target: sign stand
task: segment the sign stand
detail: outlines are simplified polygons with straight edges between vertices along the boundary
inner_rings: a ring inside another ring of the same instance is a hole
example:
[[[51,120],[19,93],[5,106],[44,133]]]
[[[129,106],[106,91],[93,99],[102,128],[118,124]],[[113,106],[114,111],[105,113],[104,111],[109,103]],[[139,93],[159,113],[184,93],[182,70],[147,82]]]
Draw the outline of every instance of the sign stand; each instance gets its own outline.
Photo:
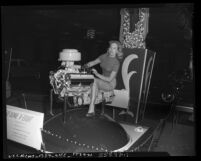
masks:
[[[43,128],[39,129],[41,130],[41,136],[42,140],[41,145],[41,150],[42,152],[46,152],[46,148],[45,144],[43,140]]]

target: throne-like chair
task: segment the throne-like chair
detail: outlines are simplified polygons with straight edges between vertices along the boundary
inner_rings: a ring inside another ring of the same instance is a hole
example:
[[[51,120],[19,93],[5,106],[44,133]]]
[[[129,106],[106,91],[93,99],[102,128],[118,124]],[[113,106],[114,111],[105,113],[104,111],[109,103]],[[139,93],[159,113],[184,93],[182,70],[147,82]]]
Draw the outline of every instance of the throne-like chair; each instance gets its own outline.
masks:
[[[115,108],[122,108],[123,110],[120,114],[128,114],[132,117],[134,117],[134,113],[129,110],[130,90],[130,82],[129,84],[132,75],[138,72],[134,70],[135,71],[128,72],[128,68],[131,61],[138,58],[138,56],[134,54],[132,54],[123,59],[121,66],[119,73],[121,73],[116,76],[120,78],[116,79],[119,80],[122,78],[123,84],[125,88],[119,89],[114,89],[113,91],[105,92],[101,90],[100,93],[103,93],[104,98],[102,99],[106,99],[109,96],[113,96],[112,100],[113,101],[108,103],[108,101],[107,100],[103,100],[102,113],[104,116],[104,111],[105,105],[113,107],[113,119],[115,119]],[[120,83],[120,81],[116,82],[119,83]]]
[[[123,49],[124,57],[122,61],[121,60],[120,70],[117,75],[117,87],[112,91],[107,92],[99,91],[107,95],[113,95],[112,101],[110,102],[104,101],[104,97],[103,99],[102,114],[105,115],[105,107],[113,107],[112,118],[115,119],[115,109],[119,108],[123,110],[118,114],[120,115],[125,114],[130,115],[133,119],[134,117],[135,123],[136,123],[143,119],[146,106],[149,89],[155,57],[155,52],[153,52],[147,49],[137,49],[139,48],[131,49],[125,48]],[[107,94],[110,93],[112,94]]]

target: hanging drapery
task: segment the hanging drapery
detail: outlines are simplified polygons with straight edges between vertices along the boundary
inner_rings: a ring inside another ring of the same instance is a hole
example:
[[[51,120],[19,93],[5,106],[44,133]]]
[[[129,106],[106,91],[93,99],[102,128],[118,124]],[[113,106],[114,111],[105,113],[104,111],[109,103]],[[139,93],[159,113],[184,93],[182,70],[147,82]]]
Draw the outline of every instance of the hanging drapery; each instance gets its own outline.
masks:
[[[130,9],[124,8],[123,10],[122,8],[120,12],[121,16],[121,20],[120,35],[119,39],[123,46],[123,47],[128,48],[146,48],[145,41],[146,36],[148,32],[148,27],[149,13],[149,9],[147,8],[134,8]]]

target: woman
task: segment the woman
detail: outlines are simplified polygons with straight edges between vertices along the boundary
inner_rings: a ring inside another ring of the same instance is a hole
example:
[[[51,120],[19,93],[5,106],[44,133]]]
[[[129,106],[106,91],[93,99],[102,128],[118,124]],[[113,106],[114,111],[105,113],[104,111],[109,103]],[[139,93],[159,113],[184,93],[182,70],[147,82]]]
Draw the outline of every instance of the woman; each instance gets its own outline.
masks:
[[[98,73],[95,69],[92,69],[92,71],[97,78],[95,78],[93,85],[92,83],[91,94],[91,101],[88,112],[86,115],[87,117],[91,117],[95,115],[95,111],[94,110],[96,97],[98,93],[99,90],[108,91],[109,91],[113,90],[116,86],[116,76],[119,69],[120,63],[118,59],[122,59],[123,57],[122,48],[121,44],[117,41],[110,41],[109,43],[110,45],[108,49],[107,53],[104,54],[100,56],[96,59],[87,63],[87,67],[92,67],[98,64],[100,64],[100,65],[102,69],[102,75]]]

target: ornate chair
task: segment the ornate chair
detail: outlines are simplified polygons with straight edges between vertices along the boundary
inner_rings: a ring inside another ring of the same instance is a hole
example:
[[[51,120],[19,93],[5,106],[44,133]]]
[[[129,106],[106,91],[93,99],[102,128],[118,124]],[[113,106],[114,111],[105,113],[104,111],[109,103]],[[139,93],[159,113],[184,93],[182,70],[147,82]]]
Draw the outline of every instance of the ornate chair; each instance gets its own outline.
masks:
[[[112,107],[113,107],[113,119],[115,119],[115,108],[121,108],[122,110],[119,114],[119,115],[123,114],[127,114],[134,118],[135,122],[136,123],[143,119],[147,100],[150,83],[151,78],[154,64],[155,56],[155,52],[153,52],[147,49],[139,49],[137,48],[133,49],[123,48],[124,56],[122,63],[121,61],[120,70],[117,76],[117,86],[115,90],[110,92],[111,94],[113,91],[113,98],[111,102],[103,101],[102,112],[103,114],[105,105]],[[101,92],[105,94],[106,93],[101,91]]]
[[[115,107],[121,108],[126,110],[124,112],[124,110],[120,113],[118,114],[124,114],[126,113],[134,117],[134,113],[129,110],[130,90],[130,84],[129,84],[131,76],[138,72],[134,71],[128,72],[128,68],[131,61],[138,58],[138,56],[134,54],[130,54],[132,55],[127,56],[123,61],[120,72],[121,72],[121,74],[124,86],[125,86],[125,89],[117,90],[119,89],[114,89],[114,91],[104,92],[105,91],[100,91],[101,94],[102,92],[104,96],[106,95],[113,96],[112,101],[113,102],[107,103],[108,102],[103,100],[102,113],[103,114],[104,114],[104,110],[105,104],[113,107],[113,119],[115,119]],[[108,97],[104,97],[104,99],[106,98]]]

